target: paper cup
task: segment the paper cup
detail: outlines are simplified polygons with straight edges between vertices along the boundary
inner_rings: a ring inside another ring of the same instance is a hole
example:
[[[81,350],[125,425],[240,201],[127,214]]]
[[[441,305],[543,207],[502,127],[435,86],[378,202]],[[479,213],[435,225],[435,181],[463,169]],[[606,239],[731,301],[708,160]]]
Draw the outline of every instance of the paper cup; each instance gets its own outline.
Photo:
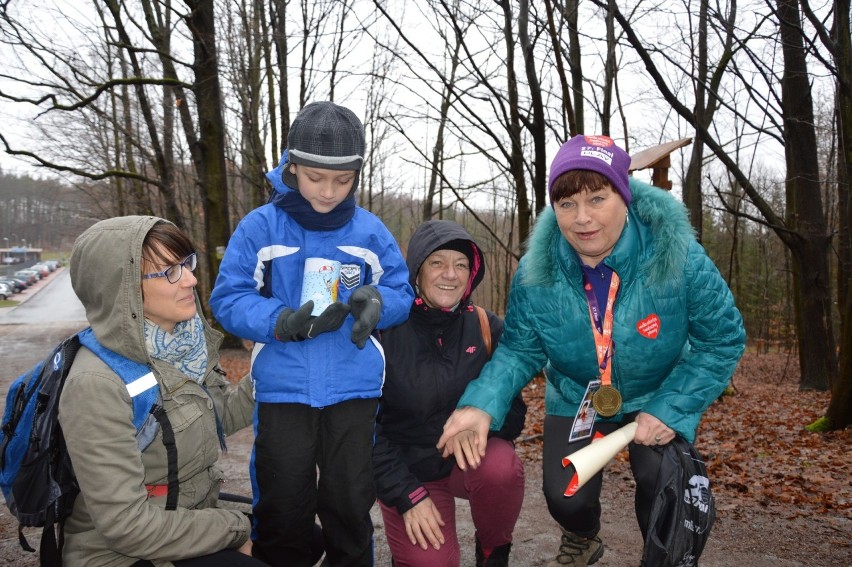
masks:
[[[317,316],[322,313],[328,306],[337,301],[341,262],[320,258],[307,258],[305,262],[301,299],[301,305],[313,299],[314,305],[311,315]]]

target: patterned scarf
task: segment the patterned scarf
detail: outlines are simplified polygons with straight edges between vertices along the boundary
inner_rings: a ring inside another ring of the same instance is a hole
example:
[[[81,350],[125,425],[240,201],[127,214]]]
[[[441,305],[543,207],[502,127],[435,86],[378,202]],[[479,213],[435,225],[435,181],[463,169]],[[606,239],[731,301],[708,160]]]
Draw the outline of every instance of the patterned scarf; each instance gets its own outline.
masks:
[[[181,372],[201,385],[207,370],[208,356],[203,324],[200,317],[197,313],[192,319],[176,323],[172,333],[168,333],[159,326],[147,320],[143,321],[147,349],[153,358],[169,363]]]

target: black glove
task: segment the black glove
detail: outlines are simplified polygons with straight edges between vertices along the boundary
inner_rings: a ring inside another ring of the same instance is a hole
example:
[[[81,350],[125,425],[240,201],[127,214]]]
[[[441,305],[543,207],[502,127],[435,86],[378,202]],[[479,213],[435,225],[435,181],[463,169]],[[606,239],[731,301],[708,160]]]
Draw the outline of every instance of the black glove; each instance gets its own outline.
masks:
[[[311,300],[307,302],[296,311],[288,308],[282,311],[277,320],[275,333],[277,339],[284,342],[291,341],[300,341],[306,339],[313,338],[322,333],[339,329],[350,311],[350,306],[337,301],[330,305],[318,316],[309,316],[315,303]]]
[[[351,339],[359,349],[363,349],[368,338],[378,322],[381,316],[382,304],[381,296],[376,288],[371,286],[362,286],[355,290],[351,295],[349,301],[351,312],[355,320],[352,330]]]
[[[319,316],[311,317],[305,324],[299,334],[305,338],[313,338],[322,333],[339,329],[350,311],[350,306],[340,302],[334,302],[327,307]]]
[[[313,301],[308,301],[296,311],[290,308],[285,308],[279,315],[276,321],[275,330],[275,336],[277,340],[284,342],[301,340],[305,337],[299,335],[311,317],[311,312],[313,308]]]

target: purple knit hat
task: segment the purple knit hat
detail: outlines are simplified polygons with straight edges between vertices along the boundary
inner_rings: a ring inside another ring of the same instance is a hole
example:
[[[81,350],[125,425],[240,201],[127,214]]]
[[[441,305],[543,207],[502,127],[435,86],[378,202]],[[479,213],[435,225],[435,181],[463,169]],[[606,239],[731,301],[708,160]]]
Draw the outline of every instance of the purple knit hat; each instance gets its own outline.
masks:
[[[549,196],[555,181],[560,175],[572,170],[590,170],[605,176],[616,191],[620,194],[626,205],[630,204],[632,196],[629,188],[628,171],[631,161],[631,157],[608,136],[599,135],[587,136],[578,134],[563,144],[558,151],[551,164],[548,190]]]

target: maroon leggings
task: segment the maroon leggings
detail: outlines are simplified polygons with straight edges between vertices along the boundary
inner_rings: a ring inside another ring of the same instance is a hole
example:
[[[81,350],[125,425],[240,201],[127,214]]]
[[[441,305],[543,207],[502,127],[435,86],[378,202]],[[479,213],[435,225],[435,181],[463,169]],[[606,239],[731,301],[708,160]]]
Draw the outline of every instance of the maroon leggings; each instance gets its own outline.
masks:
[[[406,533],[404,519],[395,508],[389,507],[380,502],[388,544],[397,567],[432,567],[436,566],[457,567],[460,562],[460,549],[456,531],[455,498],[468,499],[477,537],[486,551],[512,541],[512,532],[520,514],[524,493],[524,470],[511,442],[491,437],[488,442],[485,455],[478,469],[463,471],[456,465],[448,477],[435,481],[424,483],[445,524],[442,529],[445,541],[438,551],[429,546],[425,551],[417,545],[412,545]]]

